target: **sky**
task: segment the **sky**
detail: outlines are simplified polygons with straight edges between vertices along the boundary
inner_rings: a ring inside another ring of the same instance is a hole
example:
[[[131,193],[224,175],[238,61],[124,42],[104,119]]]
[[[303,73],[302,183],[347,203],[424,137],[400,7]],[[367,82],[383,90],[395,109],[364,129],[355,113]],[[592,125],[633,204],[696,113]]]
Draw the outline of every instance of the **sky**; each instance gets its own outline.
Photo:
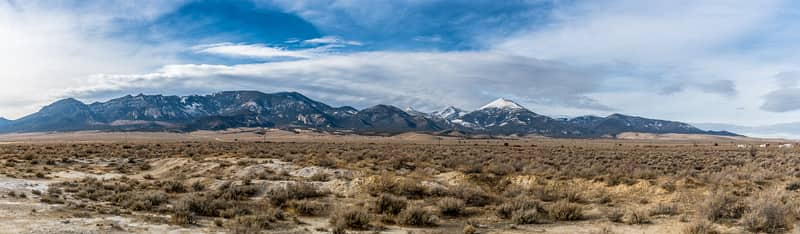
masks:
[[[382,103],[432,112],[450,105],[471,110],[500,97],[511,99],[535,112],[555,116],[604,115],[618,113],[696,123],[717,123],[743,125],[764,125],[799,121],[800,109],[800,4],[792,1],[772,0],[753,1],[613,0],[459,0],[416,0],[398,1],[350,0],[256,0],[239,1],[141,0],[58,0],[54,1],[20,0],[0,0],[0,116],[13,119],[25,116],[58,99],[72,97],[90,103],[133,93],[176,95],[207,94],[225,90],[294,91],[335,106],[346,105],[363,108]]]

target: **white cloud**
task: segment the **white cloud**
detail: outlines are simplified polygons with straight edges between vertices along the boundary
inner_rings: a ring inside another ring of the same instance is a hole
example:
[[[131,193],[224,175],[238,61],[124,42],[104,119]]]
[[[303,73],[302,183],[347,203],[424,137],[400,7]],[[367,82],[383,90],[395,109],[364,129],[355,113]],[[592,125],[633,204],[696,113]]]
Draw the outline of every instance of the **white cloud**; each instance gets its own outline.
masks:
[[[66,3],[59,5],[52,2],[26,1],[17,1],[13,2],[0,1],[0,52],[0,63],[3,67],[0,77],[0,101],[0,117],[17,118],[35,111],[40,107],[52,101],[67,87],[84,83],[89,75],[99,73],[125,73],[151,70],[165,64],[176,62],[171,52],[178,50],[167,45],[150,46],[146,45],[134,45],[124,42],[109,39],[105,35],[108,23],[121,17],[140,19],[154,17],[162,9],[169,9],[168,4],[157,1],[144,1],[133,4],[128,1],[108,1],[96,4],[88,4],[73,6]]]
[[[407,53],[397,52],[373,52],[323,56],[302,60],[226,66],[218,65],[171,65],[152,73],[124,75],[98,75],[91,85],[75,87],[63,95],[92,100],[102,99],[133,92],[183,94],[246,89],[250,90],[277,91],[295,90],[334,104],[364,107],[381,103],[402,106],[412,106],[426,110],[431,110],[448,105],[474,108],[498,97],[515,98],[531,107],[543,105],[583,109],[609,110],[608,107],[589,97],[603,79],[601,74],[587,68],[576,67],[560,63],[494,53],[478,52]]]
[[[792,72],[800,63],[800,46],[795,46],[800,24],[784,1],[652,1],[613,0],[603,1],[555,2],[555,9],[548,21],[539,21],[514,34],[497,33],[497,38],[484,40],[485,34],[475,41],[487,41],[488,51],[460,52],[349,52],[341,48],[366,44],[343,38],[364,38],[350,35],[330,36],[308,40],[288,39],[286,48],[252,42],[201,45],[161,44],[155,45],[117,40],[104,36],[108,25],[121,17],[148,20],[166,12],[181,2],[151,1],[107,1],[83,6],[76,10],[53,6],[51,2],[20,1],[20,5],[0,4],[0,62],[5,68],[0,79],[5,85],[0,90],[0,116],[15,118],[29,113],[59,97],[76,96],[90,102],[131,93],[200,94],[223,90],[255,89],[269,92],[295,90],[333,104],[351,104],[361,107],[383,103],[429,110],[451,104],[466,108],[474,108],[497,97],[511,98],[538,112],[548,114],[607,114],[611,110],[643,116],[694,122],[721,122],[754,125],[792,121],[800,116],[794,103],[797,81]],[[331,1],[333,10],[360,20],[347,26],[365,30],[408,24],[404,19],[385,17],[400,12],[413,12],[418,8],[376,4],[373,9],[351,1]],[[354,30],[336,30],[338,14],[326,14],[325,7],[308,9],[310,2],[285,1],[290,10],[317,24],[326,32],[341,32]],[[274,62],[258,64],[224,65],[185,64],[175,56],[188,48],[196,56],[213,56],[262,59]],[[411,39],[443,43],[449,36],[427,33]],[[779,83],[773,81],[775,74],[786,70]],[[402,27],[392,27],[385,30],[407,31]]]
[[[749,1],[652,1],[617,0],[613,1],[587,1],[574,5],[562,6],[553,12],[553,22],[523,31],[510,38],[499,38],[497,49],[513,53],[549,59],[565,59],[570,61],[607,62],[623,61],[636,63],[665,63],[680,62],[720,50],[739,40],[750,32],[758,29],[781,9],[781,1],[771,0],[753,2]]]
[[[261,44],[244,44],[222,43],[203,45],[193,47],[196,53],[219,55],[231,57],[267,58],[310,58],[318,55],[317,50],[288,50],[283,48],[271,47]]]
[[[339,37],[333,36],[325,36],[325,37],[310,39],[303,41],[303,43],[317,45],[315,44],[339,45],[346,46],[344,45],[356,46],[360,46],[364,44],[358,41],[349,40],[345,40]]]
[[[576,4],[557,4],[549,22],[532,26],[509,37],[500,37],[490,41],[494,50],[513,54],[567,62],[574,65],[603,67],[609,72],[606,87],[591,96],[603,103],[617,108],[624,112],[661,118],[697,122],[722,122],[755,125],[790,121],[800,117],[800,113],[789,112],[775,113],[764,110],[781,110],[793,99],[784,91],[777,91],[771,79],[776,72],[791,70],[800,64],[797,54],[800,48],[786,38],[797,38],[797,18],[792,9],[797,9],[790,1],[774,0],[753,2],[743,1],[649,1],[614,0],[610,1],[587,1]]]
[[[333,36],[325,36],[327,37],[316,38],[302,41],[303,44],[314,45],[315,47],[300,49],[290,49],[271,46],[263,44],[251,44],[233,43],[227,42],[195,46],[192,48],[196,53],[216,55],[231,57],[260,58],[265,59],[295,58],[304,59],[323,56],[336,52],[336,49],[349,46],[358,46],[363,45],[359,42],[346,40]],[[295,39],[287,41],[287,43],[297,43],[301,41]]]

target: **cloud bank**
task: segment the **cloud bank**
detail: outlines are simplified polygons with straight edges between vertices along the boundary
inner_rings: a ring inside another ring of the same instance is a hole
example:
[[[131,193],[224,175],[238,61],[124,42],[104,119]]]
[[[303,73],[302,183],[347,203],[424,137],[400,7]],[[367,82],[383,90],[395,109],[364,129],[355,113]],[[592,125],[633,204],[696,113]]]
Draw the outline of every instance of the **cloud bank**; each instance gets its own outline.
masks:
[[[365,52],[343,55],[329,54],[311,59],[253,64],[228,65],[169,65],[153,73],[120,75],[96,75],[92,85],[69,90],[64,96],[74,96],[86,99],[101,99],[128,93],[134,90],[149,93],[158,91],[172,93],[199,93],[238,89],[252,89],[268,91],[295,90],[337,104],[350,104],[360,108],[383,103],[411,106],[430,110],[449,105],[474,108],[497,97],[498,93],[510,97],[518,97],[532,103],[608,111],[613,109],[590,97],[603,79],[600,73],[587,68],[574,67],[566,64],[523,57],[484,52],[410,53]]]
[[[8,85],[0,89],[0,116],[15,118],[28,114],[57,98],[76,97],[91,102],[127,94],[200,94],[224,90],[299,91],[327,103],[365,107],[382,102],[429,111],[450,105],[471,109],[498,97],[512,98],[539,113],[577,115],[590,114],[603,115],[615,112],[691,122],[719,122],[749,125],[792,121],[800,117],[796,66],[800,65],[800,47],[794,39],[800,37],[800,18],[793,12],[800,4],[782,0],[752,2],[708,1],[643,1],[623,0],[593,1],[394,1],[386,3],[356,0],[289,1],[277,0],[211,1],[63,1],[57,3],[41,1],[0,1],[0,41],[0,62],[5,68],[0,79]]]

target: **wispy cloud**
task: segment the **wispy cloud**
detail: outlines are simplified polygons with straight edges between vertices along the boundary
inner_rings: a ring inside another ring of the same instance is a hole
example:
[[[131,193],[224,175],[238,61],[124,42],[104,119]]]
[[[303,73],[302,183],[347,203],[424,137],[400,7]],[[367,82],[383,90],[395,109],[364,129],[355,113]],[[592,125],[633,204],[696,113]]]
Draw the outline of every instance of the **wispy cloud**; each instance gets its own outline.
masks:
[[[782,113],[785,112],[800,110],[800,81],[800,73],[793,71],[786,71],[778,73],[774,76],[775,82],[778,88],[764,95],[764,101],[760,108],[765,111]]]
[[[192,49],[195,53],[233,57],[257,58],[266,59],[280,59],[284,58],[305,59],[323,56],[333,53],[342,48],[352,46],[360,46],[363,44],[357,41],[345,40],[339,37],[333,36],[325,36],[327,37],[316,38],[300,41],[295,39],[286,41],[289,45],[298,43],[312,46],[310,47],[280,47],[263,44],[251,44],[226,42],[194,46]]]
[[[688,83],[690,82],[672,84],[662,87],[659,94],[667,95],[671,95],[676,93],[685,91],[688,89],[695,89],[703,92],[710,93],[719,94],[724,96],[731,97],[736,96],[738,92],[736,88],[735,82],[731,80],[714,80],[709,82],[702,82]]]
[[[339,37],[333,36],[325,36],[325,37],[309,39],[308,40],[304,40],[303,43],[308,44],[316,45],[319,44],[331,45],[350,46],[359,46],[363,45],[363,43],[358,41],[349,40],[345,40]]]
[[[318,56],[320,51],[314,49],[292,50],[286,49],[286,48],[272,47],[262,44],[245,44],[223,43],[217,43],[215,44],[201,45],[193,47],[193,49],[196,53],[236,57],[263,58],[309,58]]]

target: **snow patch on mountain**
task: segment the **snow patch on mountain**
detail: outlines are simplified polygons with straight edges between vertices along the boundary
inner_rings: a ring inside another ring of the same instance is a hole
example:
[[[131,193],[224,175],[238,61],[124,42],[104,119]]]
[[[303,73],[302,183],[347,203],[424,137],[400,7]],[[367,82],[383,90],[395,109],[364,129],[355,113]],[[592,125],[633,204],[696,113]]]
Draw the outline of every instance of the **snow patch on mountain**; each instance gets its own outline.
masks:
[[[478,109],[481,110],[494,108],[499,109],[525,109],[525,108],[511,100],[503,98],[500,98],[487,104]]]
[[[469,113],[463,110],[452,106],[448,106],[448,107],[440,111],[436,111],[431,114],[432,116],[444,119],[450,121],[452,121],[461,117]]]
[[[407,107],[403,110],[408,114],[414,116],[427,116],[427,114],[423,112],[417,110],[411,107]]]

